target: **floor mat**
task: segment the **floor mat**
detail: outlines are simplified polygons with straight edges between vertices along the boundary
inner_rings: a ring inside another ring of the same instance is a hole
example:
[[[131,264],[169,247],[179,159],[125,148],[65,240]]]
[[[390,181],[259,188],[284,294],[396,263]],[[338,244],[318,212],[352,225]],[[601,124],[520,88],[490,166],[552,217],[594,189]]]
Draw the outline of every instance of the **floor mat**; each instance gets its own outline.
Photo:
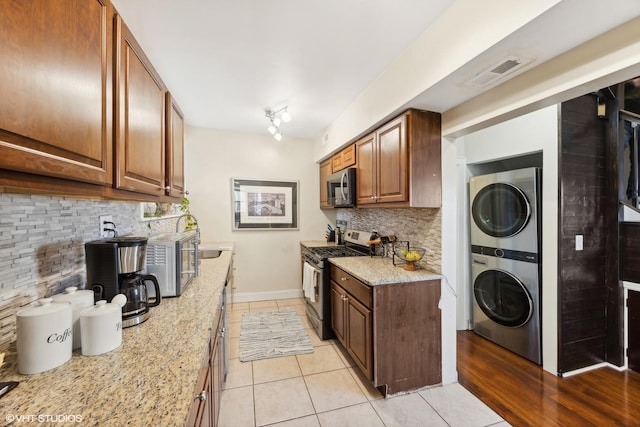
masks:
[[[294,355],[298,354],[313,353],[313,348],[310,339],[304,328],[300,318],[295,310],[290,308],[280,310],[253,312],[247,312],[243,314],[239,342],[240,349],[239,353],[240,361],[244,362],[268,358]]]

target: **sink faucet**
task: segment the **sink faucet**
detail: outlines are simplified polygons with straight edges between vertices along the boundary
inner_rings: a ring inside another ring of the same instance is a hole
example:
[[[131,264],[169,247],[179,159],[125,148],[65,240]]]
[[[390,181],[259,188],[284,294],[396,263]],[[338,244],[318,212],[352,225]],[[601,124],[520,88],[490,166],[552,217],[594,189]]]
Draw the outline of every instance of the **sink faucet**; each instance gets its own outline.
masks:
[[[196,227],[196,236],[194,242],[194,273],[195,277],[199,277],[199,265],[198,246],[200,242],[200,233],[199,224],[197,218],[191,214],[187,213],[179,216],[176,222],[176,233],[179,232],[179,224],[181,219],[185,217],[190,217],[194,220]]]

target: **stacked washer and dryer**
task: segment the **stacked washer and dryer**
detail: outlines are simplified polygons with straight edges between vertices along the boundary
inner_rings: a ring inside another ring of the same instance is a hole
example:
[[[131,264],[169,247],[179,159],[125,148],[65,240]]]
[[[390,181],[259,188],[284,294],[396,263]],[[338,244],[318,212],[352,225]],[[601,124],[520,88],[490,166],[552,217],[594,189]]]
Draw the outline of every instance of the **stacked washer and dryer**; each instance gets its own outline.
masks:
[[[542,364],[541,339],[541,169],[533,167],[472,177],[470,181],[470,206],[471,270],[473,290],[473,314],[474,332],[538,364]]]

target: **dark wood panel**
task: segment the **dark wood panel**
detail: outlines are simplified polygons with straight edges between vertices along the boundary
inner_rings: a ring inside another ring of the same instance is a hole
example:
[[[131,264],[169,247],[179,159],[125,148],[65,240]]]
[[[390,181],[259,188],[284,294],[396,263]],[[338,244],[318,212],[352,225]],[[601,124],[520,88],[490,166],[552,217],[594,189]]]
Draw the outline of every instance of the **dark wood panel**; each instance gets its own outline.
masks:
[[[640,223],[621,223],[620,228],[620,266],[621,280],[625,280],[640,283]]]
[[[627,426],[638,425],[638,415],[640,411],[640,374],[632,371],[619,372],[610,368],[603,368],[564,378],[560,378],[545,371],[539,366],[469,331],[457,331],[457,366],[459,383],[481,400],[513,426]]]
[[[633,291],[629,291],[628,296],[628,332],[628,367],[640,373],[640,292]]]
[[[594,96],[587,95],[561,104],[560,123],[561,129],[559,165],[560,193],[560,212],[558,245],[559,249],[558,298],[559,302],[558,335],[559,342],[558,367],[560,373],[584,367],[606,360],[609,283],[618,279],[611,276],[609,268],[610,257],[617,256],[616,250],[611,253],[609,246],[612,236],[617,239],[617,227],[616,206],[611,206],[608,155],[606,140],[606,122],[598,118],[596,113],[597,101]],[[575,251],[575,234],[585,235],[584,250]]]
[[[433,112],[411,110],[408,116],[407,125],[407,132],[409,136],[410,168],[410,201],[412,207],[441,207],[441,201],[441,115]]]
[[[388,286],[374,286],[374,344],[376,363],[375,384],[387,384],[389,393],[399,390],[407,390],[426,385],[441,383],[441,326],[440,311],[437,306],[440,298],[440,280],[424,282],[400,283]]]

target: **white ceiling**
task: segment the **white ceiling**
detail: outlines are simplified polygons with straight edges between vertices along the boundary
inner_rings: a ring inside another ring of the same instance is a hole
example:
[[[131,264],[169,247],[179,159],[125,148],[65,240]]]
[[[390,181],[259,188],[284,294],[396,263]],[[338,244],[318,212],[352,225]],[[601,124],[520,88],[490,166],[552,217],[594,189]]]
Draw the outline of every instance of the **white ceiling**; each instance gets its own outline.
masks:
[[[276,0],[113,0],[114,4],[180,105],[188,124],[203,127],[265,133],[268,122],[263,110],[287,106],[294,120],[282,127],[284,135],[315,139],[430,25],[456,1],[452,0],[327,0],[320,1]],[[535,60],[529,69],[639,15],[640,0],[563,0],[559,4],[521,28],[428,89],[413,101],[411,106],[442,112],[484,92],[462,84],[476,74],[510,54]]]

